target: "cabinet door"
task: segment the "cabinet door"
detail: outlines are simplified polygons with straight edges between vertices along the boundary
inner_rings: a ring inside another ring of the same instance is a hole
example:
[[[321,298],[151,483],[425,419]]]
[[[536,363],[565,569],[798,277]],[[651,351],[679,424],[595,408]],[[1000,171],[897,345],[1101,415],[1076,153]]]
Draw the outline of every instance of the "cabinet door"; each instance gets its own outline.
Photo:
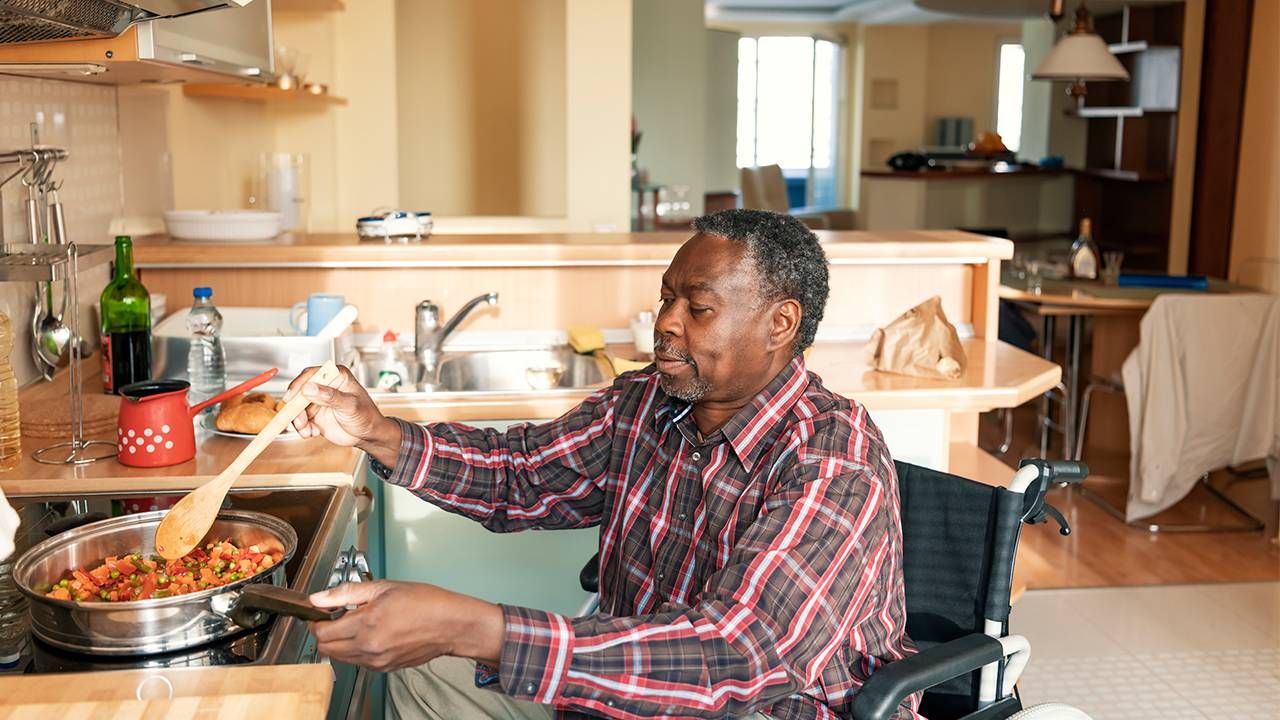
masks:
[[[576,615],[589,596],[578,585],[578,572],[598,549],[599,528],[500,534],[490,532],[471,520],[445,511],[398,487],[385,486],[382,495],[383,550],[386,575],[390,579],[425,582],[493,601]],[[478,427],[504,428],[518,420],[473,423]]]

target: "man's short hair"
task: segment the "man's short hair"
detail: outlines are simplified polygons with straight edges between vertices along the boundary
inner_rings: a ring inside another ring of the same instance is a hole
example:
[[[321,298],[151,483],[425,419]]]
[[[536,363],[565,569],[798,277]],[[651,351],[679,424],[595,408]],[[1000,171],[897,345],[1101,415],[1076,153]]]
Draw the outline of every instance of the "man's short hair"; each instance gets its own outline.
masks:
[[[785,299],[795,299],[803,310],[793,349],[797,356],[813,343],[829,295],[827,259],[816,235],[797,219],[789,215],[754,209],[730,209],[697,218],[694,222],[695,231],[702,234],[719,236],[744,245],[747,255],[754,264],[760,281],[759,298],[763,304]]]

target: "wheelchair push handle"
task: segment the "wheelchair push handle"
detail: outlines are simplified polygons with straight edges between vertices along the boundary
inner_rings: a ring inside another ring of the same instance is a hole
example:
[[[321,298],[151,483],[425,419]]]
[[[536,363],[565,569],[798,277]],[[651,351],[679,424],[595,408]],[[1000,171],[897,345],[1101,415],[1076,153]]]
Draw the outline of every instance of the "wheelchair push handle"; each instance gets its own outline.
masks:
[[[1078,461],[1062,460],[1050,460],[1035,458],[1029,458],[1021,460],[1019,467],[1036,466],[1040,472],[1041,477],[1051,483],[1056,482],[1071,484],[1078,484],[1088,477],[1089,471],[1087,464]]]

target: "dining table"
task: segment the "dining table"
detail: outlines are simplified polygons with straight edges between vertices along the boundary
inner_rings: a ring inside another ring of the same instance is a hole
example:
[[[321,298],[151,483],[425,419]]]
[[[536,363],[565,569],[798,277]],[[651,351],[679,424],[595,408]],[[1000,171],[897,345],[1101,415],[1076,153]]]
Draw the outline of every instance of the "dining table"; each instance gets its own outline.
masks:
[[[1063,318],[1068,322],[1062,362],[1064,387],[1062,431],[1064,459],[1079,460],[1083,445],[1079,423],[1081,388],[1081,363],[1086,321],[1093,321],[1091,371],[1094,378],[1118,378],[1120,365],[1138,343],[1138,323],[1157,297],[1165,293],[1217,293],[1252,292],[1250,288],[1221,279],[1209,278],[1207,289],[1126,286],[1095,280],[1049,277],[1016,269],[1002,271],[998,295],[1001,300],[1013,302],[1039,317],[1041,322],[1041,354],[1046,360],[1054,361],[1054,339],[1056,319]],[[1050,417],[1050,398],[1047,393],[1042,399],[1042,420],[1040,430],[1041,456],[1047,456],[1051,425],[1046,419]],[[1121,433],[1127,450],[1127,427]],[[1108,435],[1115,437],[1119,429],[1115,427]]]

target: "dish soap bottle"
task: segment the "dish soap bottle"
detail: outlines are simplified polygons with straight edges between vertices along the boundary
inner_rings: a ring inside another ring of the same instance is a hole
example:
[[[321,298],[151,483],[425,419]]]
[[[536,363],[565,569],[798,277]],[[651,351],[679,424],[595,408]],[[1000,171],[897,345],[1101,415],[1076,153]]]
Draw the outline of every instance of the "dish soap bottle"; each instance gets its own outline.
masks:
[[[1070,263],[1071,273],[1074,278],[1094,280],[1098,278],[1098,274],[1100,254],[1098,247],[1092,239],[1090,218],[1083,218],[1081,222],[1079,235],[1072,245],[1070,253]]]
[[[378,371],[374,388],[379,391],[394,392],[403,384],[408,375],[407,365],[401,360],[398,345],[398,336],[393,330],[387,330],[383,337],[383,343],[377,367]]]
[[[0,470],[11,470],[19,464],[22,456],[18,388],[18,384],[10,360],[13,343],[13,336],[11,322],[6,314],[0,312]]]
[[[150,295],[133,272],[132,241],[129,236],[116,236],[115,241],[116,258],[113,277],[103,290],[100,299],[104,392],[114,395],[123,385],[151,379],[151,320]]]

